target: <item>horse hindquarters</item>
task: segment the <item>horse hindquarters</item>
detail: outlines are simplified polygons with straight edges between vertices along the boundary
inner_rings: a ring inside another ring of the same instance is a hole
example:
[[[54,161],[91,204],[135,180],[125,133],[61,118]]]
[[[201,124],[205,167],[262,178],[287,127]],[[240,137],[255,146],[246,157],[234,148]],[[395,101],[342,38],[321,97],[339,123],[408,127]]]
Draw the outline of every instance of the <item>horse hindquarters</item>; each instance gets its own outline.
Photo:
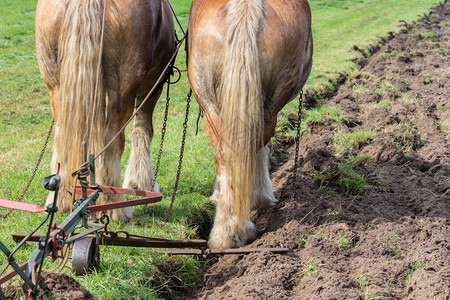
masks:
[[[145,104],[135,117],[132,134],[132,147],[125,174],[124,187],[131,188],[137,188],[147,190],[153,189],[159,192],[158,184],[155,183],[153,187],[154,177],[153,169],[150,160],[151,154],[151,150],[150,146],[153,138],[153,114],[156,103],[160,96],[162,91],[162,84],[159,89],[154,91],[150,99],[147,100]],[[161,9],[154,15],[158,15],[155,21],[159,21],[158,25],[145,26],[155,28],[151,34],[155,41],[154,50],[149,51],[149,57],[153,52],[153,56],[149,62],[150,71],[146,75],[142,74],[141,79],[145,78],[137,92],[137,99],[136,106],[139,106],[153,87],[169,62],[176,48],[174,32],[174,27],[170,5],[167,1],[161,1]],[[154,2],[159,3],[159,1]]]
[[[70,210],[72,206],[71,198],[66,193],[72,183],[71,174],[81,164],[81,141],[89,141],[89,151],[97,154],[116,134],[129,118],[134,108],[136,96],[141,96],[150,90],[173,52],[174,46],[174,29],[170,10],[166,1],[154,0],[142,0],[109,2],[106,10],[103,54],[97,90],[98,94],[94,95],[100,48],[101,18],[103,14],[102,0],[72,1],[39,0],[36,12],[36,51],[42,75],[49,88],[52,101],[52,109],[56,124],[52,162],[52,170],[56,171],[56,164],[60,161],[62,181],[59,206],[66,210]],[[124,133],[120,135],[101,156],[97,163],[97,181],[102,185],[121,186],[120,170],[125,141]],[[139,124],[147,122],[145,135],[151,137],[151,116],[158,94],[148,104],[141,115],[146,117]],[[112,219],[131,219],[131,209],[122,210],[113,210]],[[99,201],[108,202],[122,200],[123,196],[115,195],[101,196]],[[95,95],[99,101],[94,103]],[[159,15],[164,8],[164,15]]]
[[[261,148],[269,142],[276,125],[276,116],[279,110],[297,94],[308,76],[310,65],[308,67],[307,39],[310,28],[309,8],[306,1],[250,0],[226,0],[218,1],[194,0],[191,9],[189,45],[189,78],[194,92],[199,103],[205,110],[205,131],[215,150],[215,161],[217,176],[217,188],[213,195],[217,203],[216,216],[209,243],[211,247],[231,247],[242,246],[254,233],[249,217],[250,208],[272,205],[275,201],[268,172],[267,152]]]
[[[97,130],[91,130],[90,121],[93,115],[95,115],[93,128],[100,128],[104,123],[104,114],[103,110],[105,99],[102,86],[103,82],[100,79],[97,97],[97,105],[93,106],[90,102],[95,96],[94,80],[96,61],[98,61],[100,30],[100,23],[99,19],[102,11],[102,5],[100,0],[92,1],[73,1],[66,3],[56,3],[52,1],[39,0],[36,12],[36,50],[41,73],[49,88],[52,104],[52,111],[56,122],[51,169],[54,173],[59,162],[61,166],[60,174],[62,178],[57,206],[68,212],[72,209],[72,199],[67,192],[72,184],[71,173],[81,165],[81,142],[87,140],[91,135],[92,144],[99,148],[103,146],[102,134]],[[47,203],[53,201],[53,196],[49,195]],[[83,49],[83,55],[79,55],[79,49]]]
[[[255,195],[255,174],[257,162],[256,154],[263,145],[262,137],[264,116],[263,109],[259,61],[258,34],[265,9],[261,1],[249,0],[232,0],[227,3],[223,1],[219,3],[200,0],[192,3],[189,42],[189,76],[196,98],[205,110],[205,132],[215,149],[217,180],[219,188],[215,220],[210,236],[209,245],[214,248],[238,247],[244,245],[247,240],[253,238],[255,234],[254,226],[249,219],[250,207]],[[207,45],[211,41],[215,46]],[[207,7],[203,12],[202,6]]]
[[[172,56],[175,47],[174,34],[174,29],[171,10],[167,1],[153,0],[136,0],[131,3],[124,2],[116,3],[116,14],[122,16],[109,24],[112,28],[119,27],[117,32],[110,30],[107,40],[121,50],[118,57],[117,53],[105,44],[105,58],[109,63],[105,68],[108,96],[107,120],[105,132],[105,138],[107,143],[129,119],[135,106],[139,106],[148,93],[154,86]],[[153,135],[152,117],[155,106],[162,89],[156,89],[137,114],[134,120],[132,136],[132,149],[125,173],[124,186],[130,188],[137,188],[147,190],[151,190],[153,179],[153,173],[150,161],[150,146]],[[125,136],[122,132],[117,140],[111,144],[108,157],[116,159],[119,165],[117,175],[118,184],[120,184],[120,158],[124,150]],[[127,215],[119,214],[116,218],[127,218]]]

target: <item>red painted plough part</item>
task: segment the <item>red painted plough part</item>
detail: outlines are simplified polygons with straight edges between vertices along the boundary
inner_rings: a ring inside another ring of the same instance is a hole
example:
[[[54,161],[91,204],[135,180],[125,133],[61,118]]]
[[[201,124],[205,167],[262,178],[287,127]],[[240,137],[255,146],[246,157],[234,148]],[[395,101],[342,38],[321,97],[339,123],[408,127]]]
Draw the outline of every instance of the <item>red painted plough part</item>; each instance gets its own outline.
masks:
[[[14,270],[0,278],[0,285],[18,274],[29,287],[29,296],[37,299],[39,292],[37,285],[44,259],[49,255],[53,260],[63,257],[62,249],[69,244],[73,244],[72,260],[74,272],[80,274],[96,269],[99,265],[99,254],[98,247],[100,240],[100,231],[105,230],[107,226],[100,226],[96,223],[89,223],[89,213],[98,212],[137,205],[159,202],[163,196],[159,193],[149,191],[135,190],[95,185],[88,188],[74,187],[75,194],[84,194],[74,205],[72,213],[68,216],[58,226],[52,221],[57,209],[56,205],[60,179],[59,175],[53,175],[44,179],[44,186],[51,191],[56,191],[53,203],[44,208],[38,205],[29,204],[13,201],[0,199],[0,207],[35,213],[46,212],[46,215],[30,233],[22,235],[16,247],[10,251],[0,240],[0,250],[7,256],[7,265],[0,273],[0,277],[10,265]],[[34,251],[28,261],[21,266],[17,264],[13,254],[28,241],[35,241],[40,244]],[[144,197],[144,198],[105,204],[95,204],[100,192],[105,193],[127,194]],[[47,234],[35,235],[36,231],[48,222]],[[4,296],[0,288],[0,299]],[[85,231],[79,233],[74,232],[81,229]],[[105,214],[104,219],[108,219]]]
[[[24,203],[13,201],[0,199],[0,207],[1,207],[9,209],[19,210],[29,212],[36,213],[45,212],[48,210],[47,209],[37,205]]]
[[[113,187],[98,185],[92,185],[85,190],[89,194],[97,190],[102,193],[111,194],[123,194],[139,196],[143,196],[144,198],[116,202],[114,203],[92,205],[86,208],[90,212],[100,212],[115,209],[133,206],[152,203],[159,202],[162,198],[162,194],[152,191],[148,191],[133,189],[128,189]],[[71,189],[72,194],[75,189],[75,194],[81,195],[83,191],[81,186],[76,186],[74,190],[73,186]]]
[[[44,258],[49,256],[54,260],[58,258],[64,258],[63,249],[65,245],[73,244],[72,255],[72,268],[75,274],[80,275],[90,271],[98,269],[100,260],[99,245],[110,245],[130,247],[175,248],[177,250],[168,250],[156,251],[176,255],[200,255],[206,257],[212,255],[237,254],[245,254],[257,252],[285,253],[291,251],[287,248],[249,248],[227,249],[209,249],[206,240],[172,240],[146,236],[134,235],[122,230],[112,231],[108,230],[109,217],[104,213],[109,210],[161,201],[162,195],[156,192],[120,188],[98,185],[92,185],[85,187],[77,186],[72,188],[71,192],[81,196],[74,204],[73,212],[68,216],[57,227],[53,220],[53,215],[56,211],[56,196],[53,204],[44,208],[37,205],[27,204],[5,200],[0,200],[0,207],[10,208],[35,213],[46,212],[47,216],[38,225],[33,231],[27,234],[13,234],[14,240],[20,244],[11,251],[0,241],[0,248],[8,258],[8,265],[12,266],[15,270],[0,278],[0,285],[18,273],[30,288],[29,293],[35,298],[39,293],[36,284]],[[27,263],[21,266],[17,265],[13,256],[17,249],[27,241],[32,242],[39,242],[38,246]],[[143,198],[104,204],[95,204],[100,193],[126,194],[144,197]],[[89,222],[88,218],[90,213],[103,212],[102,217],[98,219],[102,224]],[[47,234],[35,234],[38,228],[42,226],[50,217],[50,222]],[[75,232],[81,229],[81,232]]]

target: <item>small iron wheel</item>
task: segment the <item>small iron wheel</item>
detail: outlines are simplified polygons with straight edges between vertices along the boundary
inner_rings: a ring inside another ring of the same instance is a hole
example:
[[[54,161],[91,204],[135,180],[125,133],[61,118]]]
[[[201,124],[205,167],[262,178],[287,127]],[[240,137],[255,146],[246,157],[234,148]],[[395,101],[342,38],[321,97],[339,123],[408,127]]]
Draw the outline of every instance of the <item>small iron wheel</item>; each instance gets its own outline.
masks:
[[[84,237],[74,242],[72,252],[72,270],[77,276],[84,275],[93,271],[99,270],[100,258],[99,246],[95,237]]]

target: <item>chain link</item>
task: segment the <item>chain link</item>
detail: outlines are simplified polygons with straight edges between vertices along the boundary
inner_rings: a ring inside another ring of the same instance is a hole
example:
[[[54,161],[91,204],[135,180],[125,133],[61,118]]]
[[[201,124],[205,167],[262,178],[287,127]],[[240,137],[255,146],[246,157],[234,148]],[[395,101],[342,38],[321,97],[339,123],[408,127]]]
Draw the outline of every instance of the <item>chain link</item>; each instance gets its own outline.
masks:
[[[299,154],[300,141],[301,129],[301,123],[302,119],[301,118],[303,102],[303,91],[301,91],[299,95],[299,100],[297,116],[296,132],[295,141],[296,142],[295,151],[294,166],[292,170],[293,180],[293,186],[294,190],[291,198],[291,202],[295,202],[297,197],[297,188],[296,183],[298,166]],[[285,226],[291,221],[292,217],[292,206],[287,203],[285,204],[288,206],[284,225]],[[287,242],[288,240],[284,228],[282,228],[282,235],[284,240],[282,246],[287,247]]]
[[[42,149],[39,156],[38,160],[30,178],[25,188],[19,197],[17,201],[17,202],[21,202],[29,189],[36,175],[43,158],[54,126],[55,120],[54,122],[54,118],[52,121],[49,129]],[[10,209],[4,216],[0,217],[1,220],[7,219],[14,209]]]
[[[300,137],[301,133],[301,117],[303,102],[303,91],[301,91],[299,97],[299,102],[297,116],[296,136],[295,137],[296,146],[295,149],[295,158],[293,170],[294,184],[294,191],[293,198],[295,201],[297,194],[297,189],[295,185],[295,181],[297,177],[297,173],[299,156]]]
[[[156,180],[158,173],[160,165],[163,147],[166,131],[168,116],[170,100],[170,78],[168,81],[167,88],[166,103],[164,117],[163,124],[161,132],[161,139],[155,169],[154,176],[151,187],[151,191],[152,189],[153,191],[156,184]]]
[[[165,222],[167,222],[170,217],[172,210],[175,198],[177,193],[178,185],[180,177],[183,158],[185,145],[186,136],[188,124],[189,112],[192,93],[192,90],[190,90],[187,96],[187,100],[186,109],[185,119],[183,125],[183,131],[182,142],[180,152],[179,164],[178,165],[176,179],[173,192],[171,201],[168,213],[166,217]]]

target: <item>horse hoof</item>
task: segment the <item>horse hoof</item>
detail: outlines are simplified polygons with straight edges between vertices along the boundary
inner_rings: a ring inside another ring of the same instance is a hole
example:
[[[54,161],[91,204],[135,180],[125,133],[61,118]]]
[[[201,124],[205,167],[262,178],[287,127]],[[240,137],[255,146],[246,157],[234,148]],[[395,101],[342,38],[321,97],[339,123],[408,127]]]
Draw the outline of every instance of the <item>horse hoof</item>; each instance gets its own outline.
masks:
[[[216,190],[209,198],[212,203],[217,206],[219,198],[219,194]]]
[[[271,196],[270,196],[266,195],[268,196],[263,196],[257,197],[257,199],[252,203],[251,210],[259,209],[263,208],[267,208],[276,205],[278,201],[273,195]]]
[[[124,208],[116,209],[112,210],[110,215],[112,220],[117,221],[127,222],[131,220],[133,217],[132,211],[131,207],[126,207]]]
[[[135,181],[129,180],[125,180],[123,186],[125,187],[123,188],[132,189],[150,190],[160,193],[160,190],[156,182],[152,190],[151,186],[152,185],[148,185],[142,186],[138,185]]]
[[[247,235],[247,240],[248,240],[252,241],[256,239],[257,233],[253,222],[249,221],[247,221],[246,231]]]
[[[155,181],[155,184],[153,188],[154,191],[158,193],[160,193],[160,190],[158,185]]]
[[[254,240],[256,237],[256,230],[253,223],[251,221],[247,221],[247,225],[243,228],[238,226],[232,221],[228,220],[226,223],[219,225],[214,225],[209,238],[208,244],[210,248],[238,248],[244,246],[248,240]]]

